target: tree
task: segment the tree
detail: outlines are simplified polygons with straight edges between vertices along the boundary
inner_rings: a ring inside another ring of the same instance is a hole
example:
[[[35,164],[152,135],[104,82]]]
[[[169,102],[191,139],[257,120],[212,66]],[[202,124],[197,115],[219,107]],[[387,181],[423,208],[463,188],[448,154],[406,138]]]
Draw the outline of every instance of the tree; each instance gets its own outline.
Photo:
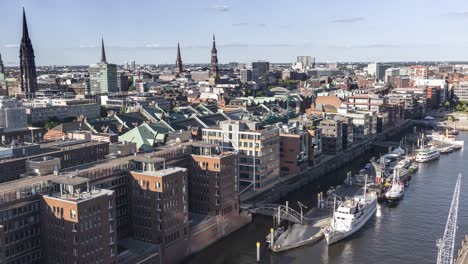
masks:
[[[449,101],[445,101],[444,106],[446,109],[450,108],[450,102]]]
[[[130,84],[129,91],[135,91],[135,87],[133,84],[131,86]]]
[[[455,122],[456,121],[455,117],[451,115],[450,117],[449,115],[449,121],[451,122]]]

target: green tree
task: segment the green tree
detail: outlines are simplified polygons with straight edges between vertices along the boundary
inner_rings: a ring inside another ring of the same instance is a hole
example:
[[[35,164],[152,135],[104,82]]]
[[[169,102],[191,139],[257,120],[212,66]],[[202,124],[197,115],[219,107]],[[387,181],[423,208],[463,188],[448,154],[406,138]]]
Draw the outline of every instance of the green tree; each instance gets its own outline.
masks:
[[[456,120],[454,116],[449,116],[449,121],[451,122],[455,122]]]
[[[450,109],[450,102],[449,101],[445,101],[444,106],[444,107],[448,109],[449,107]]]

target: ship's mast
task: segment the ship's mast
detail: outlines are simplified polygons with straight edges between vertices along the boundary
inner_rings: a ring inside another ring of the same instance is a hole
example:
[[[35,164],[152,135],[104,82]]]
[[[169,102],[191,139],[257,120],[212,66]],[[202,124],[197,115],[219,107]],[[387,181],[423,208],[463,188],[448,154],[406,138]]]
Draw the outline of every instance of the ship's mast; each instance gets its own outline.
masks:
[[[437,264],[453,264],[453,258],[455,238],[456,237],[457,221],[458,210],[460,189],[461,181],[461,174],[459,174],[457,180],[449,213],[444,233],[443,238],[438,240],[437,243],[438,249]]]

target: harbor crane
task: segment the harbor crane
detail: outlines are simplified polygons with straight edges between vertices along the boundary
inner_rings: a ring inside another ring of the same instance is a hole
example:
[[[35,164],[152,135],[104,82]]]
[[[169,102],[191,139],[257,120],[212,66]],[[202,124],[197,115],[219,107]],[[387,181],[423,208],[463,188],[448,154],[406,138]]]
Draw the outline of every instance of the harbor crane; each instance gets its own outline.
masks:
[[[453,264],[453,257],[455,240],[456,236],[457,222],[458,211],[460,190],[461,180],[461,174],[459,174],[457,180],[449,213],[444,233],[442,238],[437,241],[438,251],[437,264]]]

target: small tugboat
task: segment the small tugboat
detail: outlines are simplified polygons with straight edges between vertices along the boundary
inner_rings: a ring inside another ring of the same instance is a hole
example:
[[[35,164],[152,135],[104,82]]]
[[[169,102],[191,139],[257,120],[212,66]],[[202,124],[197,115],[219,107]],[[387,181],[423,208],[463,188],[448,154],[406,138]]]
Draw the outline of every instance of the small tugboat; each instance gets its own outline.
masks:
[[[334,208],[331,225],[325,229],[324,234],[328,245],[331,245],[340,241],[353,234],[365,225],[368,220],[375,214],[377,206],[377,196],[374,194],[367,195],[366,192],[367,178],[364,187],[364,194],[355,196],[352,198],[342,202],[336,209]],[[336,196],[335,198],[335,204],[336,202]]]

